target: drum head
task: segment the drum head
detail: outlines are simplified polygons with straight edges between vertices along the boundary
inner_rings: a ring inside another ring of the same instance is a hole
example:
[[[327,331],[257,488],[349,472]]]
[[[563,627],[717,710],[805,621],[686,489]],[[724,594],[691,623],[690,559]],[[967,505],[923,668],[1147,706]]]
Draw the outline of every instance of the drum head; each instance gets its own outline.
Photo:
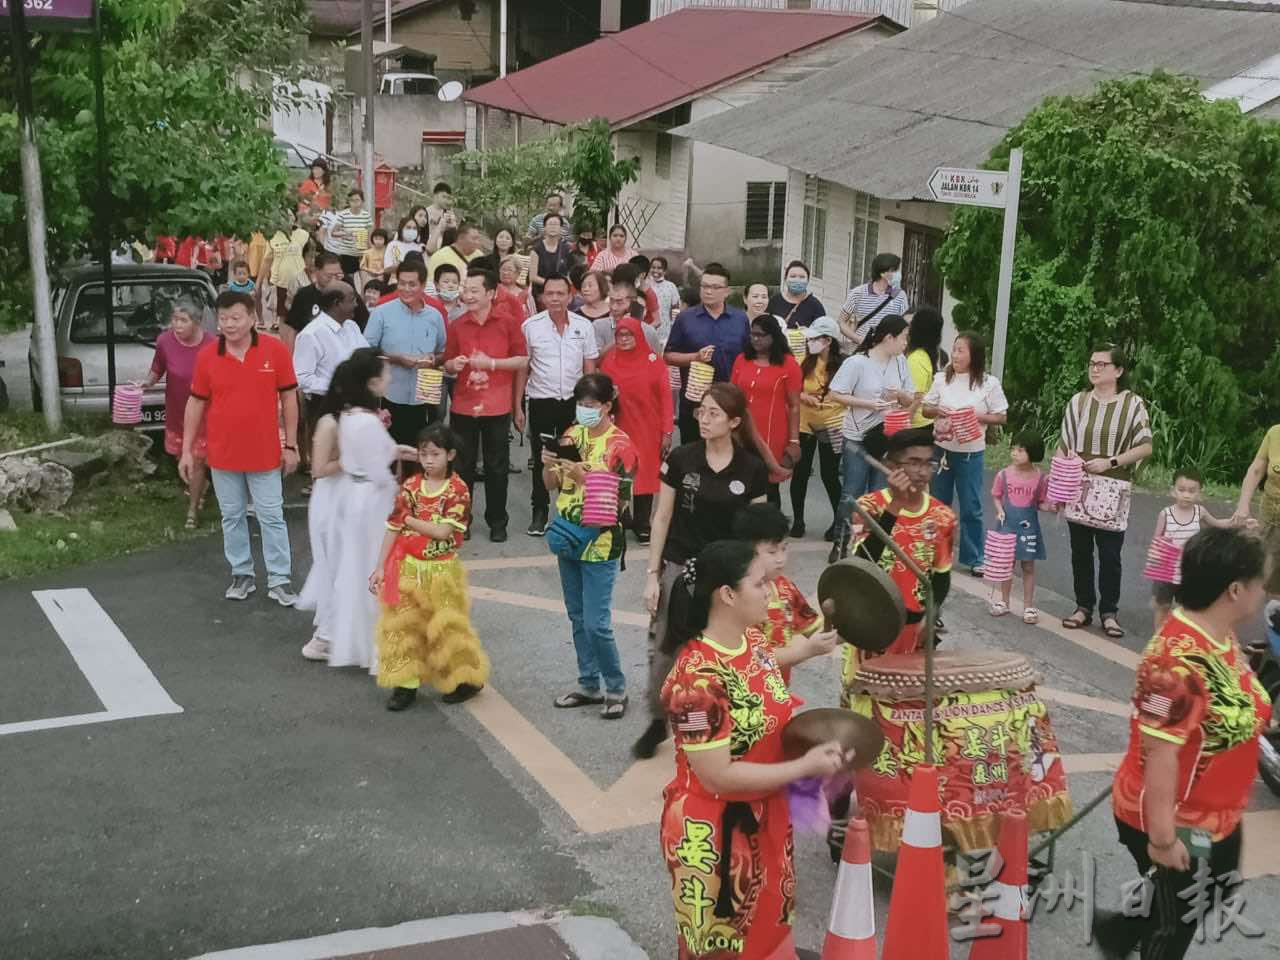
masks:
[[[829,624],[837,630],[842,640],[862,650],[879,653],[888,648],[902,631],[906,621],[906,611],[900,590],[882,568],[862,558],[848,558],[828,566],[818,580],[818,596],[821,603],[831,600],[834,608]]]
[[[884,740],[884,735],[878,724],[870,719],[840,708],[815,708],[795,715],[782,731],[784,753],[788,759],[796,759],[815,746],[833,740],[839,741],[845,749],[855,751],[854,769],[864,768],[873,763],[880,753]]]
[[[934,655],[935,696],[964,692],[983,692],[1002,689],[1019,691],[1031,689],[1038,680],[1027,658],[1011,651],[973,649],[965,650],[936,651]],[[879,699],[898,701],[921,698],[924,694],[924,653],[887,655],[862,662],[852,681],[852,692],[869,694]]]

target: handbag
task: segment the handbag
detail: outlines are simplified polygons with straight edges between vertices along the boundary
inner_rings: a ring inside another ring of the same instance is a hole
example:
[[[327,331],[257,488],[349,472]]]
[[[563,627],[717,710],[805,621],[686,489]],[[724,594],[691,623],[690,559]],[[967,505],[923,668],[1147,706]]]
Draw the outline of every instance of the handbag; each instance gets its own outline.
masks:
[[[545,539],[551,553],[560,558],[573,560],[580,559],[587,547],[596,537],[601,532],[570,521],[558,515],[545,530]]]
[[[1103,531],[1124,532],[1127,528],[1130,510],[1131,482],[1098,475],[1085,475],[1080,497],[1065,508],[1064,515],[1067,521]]]

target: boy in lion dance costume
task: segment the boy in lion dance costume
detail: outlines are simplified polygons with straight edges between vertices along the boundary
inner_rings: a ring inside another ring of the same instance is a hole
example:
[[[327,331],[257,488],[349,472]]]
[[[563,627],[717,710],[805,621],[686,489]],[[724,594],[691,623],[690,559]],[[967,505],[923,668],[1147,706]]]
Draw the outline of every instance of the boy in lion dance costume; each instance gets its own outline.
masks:
[[[419,437],[418,451],[423,473],[404,480],[388,523],[378,565],[370,580],[371,590],[381,598],[382,610],[376,632],[379,664],[377,685],[394,689],[386,708],[399,712],[412,704],[423,681],[431,684],[447,703],[460,703],[479,693],[489,677],[490,662],[470,621],[466,575],[458,555],[469,520],[470,497],[466,484],[452,469],[459,445],[456,435],[444,424],[430,425]]]

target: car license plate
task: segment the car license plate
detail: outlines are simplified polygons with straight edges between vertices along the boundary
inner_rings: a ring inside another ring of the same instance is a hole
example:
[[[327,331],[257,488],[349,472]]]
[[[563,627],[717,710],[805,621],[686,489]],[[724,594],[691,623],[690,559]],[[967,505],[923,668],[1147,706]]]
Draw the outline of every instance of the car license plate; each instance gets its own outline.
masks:
[[[140,423],[143,425],[164,425],[166,417],[166,411],[164,406],[156,406],[154,407],[144,407],[141,412],[141,419]]]

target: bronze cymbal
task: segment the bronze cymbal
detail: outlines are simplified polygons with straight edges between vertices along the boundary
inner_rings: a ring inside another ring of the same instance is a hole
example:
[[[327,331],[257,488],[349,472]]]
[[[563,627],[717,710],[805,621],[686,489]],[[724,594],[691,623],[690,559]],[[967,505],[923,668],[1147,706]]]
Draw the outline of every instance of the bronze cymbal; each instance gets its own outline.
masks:
[[[863,768],[872,764],[880,753],[885,735],[873,720],[840,708],[814,708],[795,715],[782,731],[784,753],[788,759],[798,758],[815,746],[833,740],[839,741],[846,750],[853,750],[855,754],[853,769]]]
[[[898,636],[906,623],[906,610],[899,588],[882,568],[862,558],[852,557],[833,563],[823,571],[818,582],[818,596],[825,612],[829,611],[829,626],[837,630],[842,640],[862,650],[879,653],[888,648]]]

